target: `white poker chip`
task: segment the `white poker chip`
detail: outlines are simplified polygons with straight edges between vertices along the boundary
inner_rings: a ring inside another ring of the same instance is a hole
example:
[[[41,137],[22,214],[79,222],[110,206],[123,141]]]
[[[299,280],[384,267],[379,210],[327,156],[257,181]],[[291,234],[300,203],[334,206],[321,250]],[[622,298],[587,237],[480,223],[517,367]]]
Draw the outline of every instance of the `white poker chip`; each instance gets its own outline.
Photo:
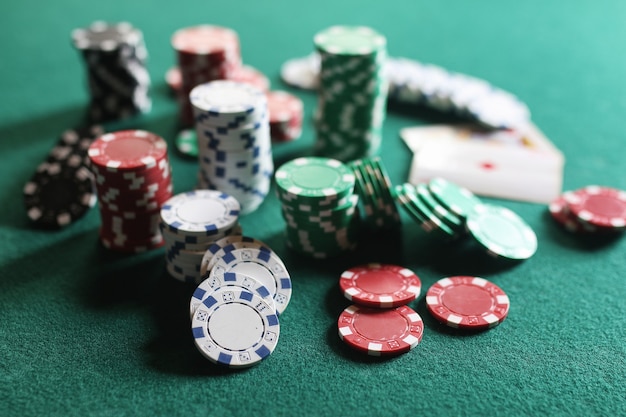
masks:
[[[214,242],[206,251],[201,262],[201,274],[204,275],[209,271],[209,272],[219,257],[221,257],[225,253],[224,248],[229,247],[229,251],[233,249],[237,249],[249,247],[250,248],[259,248],[264,247],[269,249],[268,245],[261,241],[247,236],[237,235],[235,236],[227,236]]]
[[[243,248],[233,250],[224,254],[215,264],[210,271],[209,277],[216,276],[220,278],[226,273],[231,272],[241,273],[255,278],[271,292],[276,306],[276,310],[278,314],[282,314],[289,303],[292,292],[292,285],[290,276],[283,262],[274,253],[254,248]]]
[[[284,62],[281,67],[280,73],[282,81],[288,85],[306,90],[317,90],[319,86],[320,58],[318,53],[313,53],[305,57],[291,59]]]
[[[162,223],[172,232],[182,232],[186,234],[213,236],[224,232],[224,230],[232,228],[237,223],[240,210],[239,202],[233,197],[220,191],[212,190],[196,190],[190,192],[179,194],[169,199],[161,208],[161,215]]]
[[[190,301],[190,318],[192,318],[198,306],[211,294],[220,289],[227,287],[237,287],[248,291],[257,295],[275,309],[275,305],[270,291],[257,280],[249,276],[239,273],[227,273],[220,277],[211,277],[202,281],[195,290]]]
[[[218,80],[196,86],[190,93],[190,101],[194,108],[197,123],[232,129],[235,126],[245,126],[263,116],[267,107],[267,99],[264,92],[249,84],[234,81]]]
[[[225,287],[214,292],[201,302],[193,315],[191,326],[195,344],[201,354],[212,362],[234,368],[242,368],[252,366],[267,358],[275,350],[280,334],[280,326],[278,317],[275,310],[259,296],[245,289],[237,287]]]

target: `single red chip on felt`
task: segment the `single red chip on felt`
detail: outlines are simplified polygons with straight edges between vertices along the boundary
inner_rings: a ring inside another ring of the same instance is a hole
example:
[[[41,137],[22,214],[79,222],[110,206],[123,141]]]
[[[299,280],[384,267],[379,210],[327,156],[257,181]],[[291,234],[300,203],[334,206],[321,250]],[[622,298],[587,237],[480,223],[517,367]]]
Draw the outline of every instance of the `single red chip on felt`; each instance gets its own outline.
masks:
[[[464,276],[455,276],[441,279],[431,286],[426,295],[426,304],[431,314],[439,321],[451,327],[465,329],[472,329],[476,330],[494,327],[505,319],[509,310],[509,298],[498,286],[480,277]]]
[[[351,268],[342,273],[339,283],[344,296],[355,303],[371,307],[384,308],[391,308],[407,304],[416,299],[419,295],[421,288],[421,282],[418,276],[412,271],[404,267],[393,265],[372,263]]]
[[[374,309],[351,305],[342,312],[338,320],[338,330],[340,339],[356,350],[366,353],[372,356],[391,356],[405,353],[417,346],[423,337],[423,323],[420,315],[406,305],[392,309]]]

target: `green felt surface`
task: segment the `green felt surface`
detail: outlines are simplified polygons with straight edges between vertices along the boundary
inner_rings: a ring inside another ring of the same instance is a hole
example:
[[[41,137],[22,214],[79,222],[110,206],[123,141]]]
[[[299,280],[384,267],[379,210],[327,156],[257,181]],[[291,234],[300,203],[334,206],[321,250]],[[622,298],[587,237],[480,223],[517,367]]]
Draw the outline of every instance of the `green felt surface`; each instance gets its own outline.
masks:
[[[538,234],[540,248],[534,258],[516,265],[493,264],[444,246],[433,246],[406,216],[401,237],[370,237],[356,255],[331,261],[312,261],[290,254],[281,238],[283,224],[275,197],[271,195],[258,211],[241,219],[245,233],[267,242],[284,260],[293,276],[293,298],[281,321],[281,337],[274,355],[258,366],[242,372],[223,371],[202,358],[193,346],[186,312],[191,289],[165,275],[162,250],[138,256],[118,256],[97,245],[98,213],[95,209],[79,222],[57,233],[31,229],[22,208],[21,188],[62,131],[79,122],[87,98],[82,61],[70,45],[69,32],[94,20],[127,20],[143,30],[150,54],[149,70],[154,82],[152,113],[127,123],[163,135],[170,145],[176,192],[192,189],[197,165],[175,153],[173,145],[176,129],[176,103],[168,97],[163,74],[175,62],[168,38],[177,28],[208,22],[234,28],[240,35],[244,62],[260,69],[281,89],[278,73],[282,61],[311,52],[314,32],[333,24],[365,24],[388,36],[389,54],[429,62],[485,79],[517,95],[530,106],[534,121],[566,155],[564,189],[599,183],[626,189],[625,147],[626,83],[626,3],[621,0],[556,2],[540,1],[328,1],[130,1],[26,0],[2,3],[0,86],[0,202],[0,415],[95,415],[102,416],[141,415],[312,415],[477,416],[494,415],[607,416],[626,415],[626,238],[603,240],[576,238],[556,228],[542,205],[498,200],[522,216]],[[336,318],[349,303],[339,294],[338,277],[345,267],[368,261],[395,262],[412,269],[422,278],[424,290],[441,277],[454,274],[477,274],[496,282],[511,298],[510,316],[499,328],[467,336],[438,326],[426,311],[423,296],[412,304],[427,325],[422,343],[410,353],[383,361],[361,356],[344,346],[337,336]],[[381,155],[395,184],[406,180],[411,156],[398,135],[400,127],[449,121],[431,112],[397,111],[388,113]],[[310,151],[315,136],[309,122],[300,141],[274,148],[277,164]],[[313,93],[297,92],[304,101],[308,121],[317,102]]]

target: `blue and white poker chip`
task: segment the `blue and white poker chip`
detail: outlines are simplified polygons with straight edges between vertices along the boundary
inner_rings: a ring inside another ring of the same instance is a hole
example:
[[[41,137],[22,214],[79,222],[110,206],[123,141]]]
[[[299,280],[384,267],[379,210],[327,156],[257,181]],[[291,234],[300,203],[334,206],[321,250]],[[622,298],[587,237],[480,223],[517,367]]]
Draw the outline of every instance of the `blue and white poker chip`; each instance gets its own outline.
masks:
[[[275,310],[259,296],[245,289],[234,287],[226,287],[213,292],[199,304],[192,318],[191,328],[195,344],[201,354],[209,360],[214,363],[234,368],[241,368],[253,366],[265,359],[275,350],[280,334],[280,323]]]
[[[209,295],[220,289],[227,287],[231,287],[244,289],[259,296],[271,306],[275,308],[271,292],[257,280],[255,278],[239,273],[227,273],[220,277],[210,277],[202,281],[195,290],[190,301],[190,318],[192,318],[199,304],[203,302]]]
[[[201,263],[201,273],[203,275],[210,271],[212,267],[217,260],[216,256],[221,257],[226,252],[225,248],[228,248],[228,251],[241,248],[248,247],[260,248],[263,247],[269,249],[268,245],[261,241],[251,237],[240,235],[234,235],[232,236],[227,236],[214,242],[204,253]]]
[[[181,232],[186,235],[204,235],[208,236],[219,235],[225,230],[231,228],[237,223],[240,210],[239,202],[233,197],[220,191],[212,190],[197,190],[175,195],[161,207],[161,223],[174,233]]]
[[[278,314],[282,314],[289,303],[292,292],[292,284],[290,276],[283,262],[272,252],[264,251],[257,248],[242,248],[240,249],[235,249],[226,253],[215,263],[210,272],[209,276],[221,278],[225,273],[232,272],[242,273],[246,275],[252,276],[272,292]]]

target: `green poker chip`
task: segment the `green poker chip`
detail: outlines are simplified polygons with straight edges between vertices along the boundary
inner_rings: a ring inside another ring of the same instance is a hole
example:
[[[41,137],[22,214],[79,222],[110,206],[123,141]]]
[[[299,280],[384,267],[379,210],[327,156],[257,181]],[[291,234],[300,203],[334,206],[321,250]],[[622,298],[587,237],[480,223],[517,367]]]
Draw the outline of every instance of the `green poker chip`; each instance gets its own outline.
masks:
[[[320,157],[301,157],[283,164],[275,173],[276,184],[281,189],[280,194],[298,200],[309,201],[335,199],[339,199],[353,192],[355,181],[354,173],[343,163],[335,159]]]
[[[462,230],[464,226],[464,221],[457,215],[456,215],[447,209],[433,198],[426,184],[418,184],[416,187],[417,194],[420,200],[439,218],[452,229],[456,231]]]
[[[198,148],[197,135],[195,129],[185,129],[178,133],[175,139],[175,144],[176,148],[181,154],[196,158],[198,157]]]
[[[501,257],[513,260],[521,260],[530,258],[537,251],[537,238],[531,227],[520,217],[512,211],[504,207],[487,204],[482,204],[474,208],[467,218],[467,229],[476,242],[485,248],[490,256]]]
[[[332,26],[316,34],[314,38],[314,43],[318,50],[336,55],[370,55],[381,50],[386,48],[386,38],[382,35],[369,27],[359,26]]]
[[[481,200],[470,191],[463,187],[457,185],[442,178],[434,178],[429,182],[428,187],[433,197],[449,210],[462,218],[466,218],[473,210],[476,207],[482,204]]]
[[[452,240],[460,236],[443,223],[435,214],[428,210],[426,206],[420,201],[412,184],[404,184],[396,187],[396,195],[401,204],[402,208],[413,218],[424,231],[437,237],[442,240]]]

